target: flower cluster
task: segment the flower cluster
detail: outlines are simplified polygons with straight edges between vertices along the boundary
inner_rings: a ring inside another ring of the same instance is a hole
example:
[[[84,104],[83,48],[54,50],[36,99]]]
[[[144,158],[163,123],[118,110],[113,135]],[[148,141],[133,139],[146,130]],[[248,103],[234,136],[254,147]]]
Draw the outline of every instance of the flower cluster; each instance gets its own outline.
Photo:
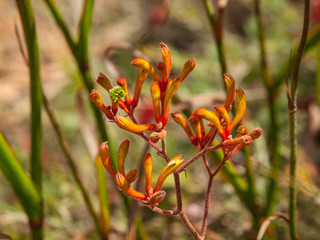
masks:
[[[187,61],[178,77],[174,76],[169,80],[172,65],[171,60],[171,56],[169,48],[163,43],[160,44],[163,61],[158,63],[157,68],[159,70],[161,77],[157,73],[154,66],[147,61],[141,58],[134,59],[130,64],[139,68],[133,98],[131,99],[128,90],[126,78],[119,78],[117,81],[118,86],[113,87],[107,77],[100,73],[97,82],[109,92],[112,104],[107,106],[102,103],[101,96],[98,91],[92,90],[90,96],[93,103],[105,114],[107,118],[113,121],[121,128],[134,133],[140,133],[149,130],[162,130],[168,122],[170,105],[173,97],[182,82],[195,67],[195,62],[193,58]],[[154,81],[150,89],[154,110],[156,124],[141,125],[136,123],[133,117],[133,110],[137,107],[141,90],[144,82],[148,75],[150,75]],[[124,110],[132,120],[131,121],[117,114],[119,107]],[[124,97],[124,100],[120,99]]]
[[[195,110],[189,120],[190,123],[194,130],[195,136],[193,133],[186,120],[181,113],[172,113],[173,120],[180,125],[188,136],[192,144],[196,146],[200,151],[211,141],[212,141],[217,133],[219,134],[222,140],[222,146],[230,157],[239,151],[246,145],[250,145],[254,139],[258,138],[263,133],[261,128],[254,129],[249,135],[248,130],[245,126],[240,126],[237,130],[237,136],[233,139],[231,135],[230,135],[235,127],[237,126],[243,117],[246,109],[246,98],[242,89],[235,89],[235,80],[228,74],[224,74],[224,78],[226,85],[227,97],[223,106],[214,106],[214,110],[209,110],[202,108]],[[235,111],[235,115],[232,122],[228,113],[231,111],[233,101],[236,96]],[[204,126],[203,119],[208,120],[209,122],[210,130],[206,133]]]
[[[153,163],[151,155],[148,153],[144,158],[143,164],[144,168],[145,177],[146,185],[146,193],[139,192],[132,188],[131,185],[137,178],[139,173],[139,169],[132,169],[126,173],[124,164],[128,153],[130,142],[129,138],[120,144],[118,155],[118,172],[115,171],[111,163],[110,158],[109,148],[107,142],[103,143],[100,148],[100,157],[105,168],[108,172],[114,179],[119,189],[125,194],[137,200],[146,204],[150,204],[152,208],[153,207],[158,205],[164,198],[166,194],[161,188],[166,178],[178,168],[183,162],[180,155],[177,156],[170,160],[160,173],[158,179],[156,183],[155,188],[152,187],[152,175]]]

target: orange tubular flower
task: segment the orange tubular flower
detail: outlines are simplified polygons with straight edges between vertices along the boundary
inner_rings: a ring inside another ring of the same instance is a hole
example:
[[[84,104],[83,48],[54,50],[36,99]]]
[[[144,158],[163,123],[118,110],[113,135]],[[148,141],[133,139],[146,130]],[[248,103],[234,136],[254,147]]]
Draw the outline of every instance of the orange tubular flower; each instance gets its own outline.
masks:
[[[204,129],[203,122],[202,118],[197,117],[193,115],[189,118],[189,121],[194,129],[196,134],[197,139],[200,144],[201,145],[202,145],[205,133]]]
[[[112,86],[109,79],[103,74],[101,73],[99,73],[99,75],[97,79],[98,84],[99,84],[105,89],[109,92],[112,88]]]
[[[189,74],[195,67],[195,59],[193,58],[185,62],[183,69],[180,74],[179,73],[178,80],[179,78],[181,83]]]
[[[140,133],[148,130],[152,130],[156,129],[156,125],[152,124],[146,125],[142,125],[136,124],[132,122],[124,117],[117,115],[114,118],[114,122],[121,128],[134,133]]]
[[[168,176],[169,175],[175,171],[178,167],[180,167],[184,160],[182,158],[181,160],[181,155],[178,155],[168,162],[167,164],[160,174],[157,181],[156,185],[154,189],[154,193],[159,192],[161,188],[163,183]]]
[[[225,75],[224,73],[224,78],[226,85],[227,97],[225,102],[224,107],[228,113],[230,111],[232,106],[232,102],[234,101],[235,93],[235,81],[232,77],[232,76],[227,73]]]
[[[105,114],[108,119],[113,120],[114,118],[114,117],[110,109],[110,105],[109,107],[104,105],[101,99],[101,96],[99,92],[93,89],[90,94],[90,98],[93,103]]]
[[[231,129],[233,129],[240,121],[243,117],[246,109],[246,97],[242,89],[237,89],[236,92],[236,104],[235,109],[236,107],[236,113],[234,118],[231,124]]]
[[[170,74],[172,65],[171,58],[171,54],[169,49],[166,44],[165,44],[161,42],[160,44],[161,50],[164,66],[165,73],[162,79],[164,86],[166,86],[168,79],[168,78]]]
[[[148,75],[148,71],[142,68],[141,67],[138,71],[136,83],[134,92],[134,96],[132,100],[132,110],[130,111],[134,111],[133,110],[138,104],[140,93],[144,82]]]
[[[109,148],[107,144],[107,142],[105,142],[101,145],[99,155],[100,153],[100,157],[105,168],[109,173],[111,176],[115,178],[116,173],[111,163],[110,158]]]
[[[152,177],[152,173],[153,165],[152,158],[149,152],[144,158],[143,165],[145,173],[146,188],[146,192],[149,196],[153,194],[152,181],[151,183]]]
[[[158,75],[153,65],[147,61],[141,58],[136,58],[138,59],[134,59],[131,63],[131,65],[138,67],[146,71],[156,82],[160,82],[159,76]]]
[[[155,119],[157,123],[160,123],[162,119],[161,116],[161,104],[160,106],[161,100],[161,93],[159,85],[157,82],[154,82],[151,86],[150,90],[155,113]]]
[[[171,115],[175,122],[181,126],[184,130],[188,136],[190,140],[193,145],[198,146],[198,142],[196,138],[194,136],[186,120],[181,113],[175,112],[176,113],[172,113]]]
[[[207,110],[208,109],[201,108],[194,111],[193,115],[203,118],[211,122],[217,130],[222,139],[225,140],[227,137],[223,128],[220,122],[219,118],[215,112]]]
[[[115,177],[115,180],[118,187],[121,191],[127,195],[136,199],[140,199],[144,200],[148,198],[147,197],[146,194],[139,192],[135,190],[131,187],[129,182],[126,179],[121,173],[117,173]]]
[[[166,90],[163,102],[163,112],[162,123],[164,127],[167,123],[169,118],[169,111],[172,98],[177,91],[181,83],[179,79],[171,79],[169,83]]]
[[[121,143],[120,147],[119,145],[118,160],[118,164],[119,172],[124,176],[125,176],[125,172],[124,165],[125,159],[127,156],[130,144],[130,139],[128,139]]]

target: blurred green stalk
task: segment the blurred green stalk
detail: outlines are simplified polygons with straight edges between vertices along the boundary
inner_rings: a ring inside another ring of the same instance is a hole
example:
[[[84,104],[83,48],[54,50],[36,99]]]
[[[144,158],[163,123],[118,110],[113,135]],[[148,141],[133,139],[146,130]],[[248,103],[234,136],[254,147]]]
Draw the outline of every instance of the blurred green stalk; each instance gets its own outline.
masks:
[[[43,215],[42,182],[42,164],[41,160],[42,148],[42,137],[41,116],[42,94],[41,89],[40,72],[39,53],[34,19],[32,7],[30,0],[16,0],[23,28],[28,54],[30,77],[31,114],[31,151],[30,155],[31,173],[31,177],[40,196],[40,215],[37,222],[31,222],[32,238],[38,240],[43,238],[43,234],[42,227],[43,223],[42,219]]]
[[[295,186],[296,174],[297,150],[297,127],[296,129],[297,121],[297,98],[298,80],[300,65],[303,55],[304,51],[307,41],[309,26],[310,12],[310,0],[305,0],[303,29],[297,53],[292,72],[292,76],[291,87],[290,92],[288,89],[288,102],[290,130],[290,174],[289,197],[289,206],[288,210],[289,214],[289,224],[290,234],[291,240],[300,239],[297,235],[296,222],[296,190]]]
[[[218,1],[217,6],[218,4],[218,11],[217,18],[214,12],[214,8],[212,4],[212,1],[208,0],[202,0],[204,5],[207,16],[209,20],[210,25],[213,37],[216,43],[216,47],[217,49],[220,67],[221,71],[221,75],[227,73],[227,66],[223,40],[223,15],[225,6]]]
[[[7,142],[1,131],[0,132],[0,168],[6,178],[11,185],[19,200],[23,208],[27,215],[28,215],[31,227],[32,229],[32,224],[36,224],[42,221],[42,217],[41,200],[40,196],[34,184],[29,176],[25,172],[20,163],[16,157],[13,151]]]
[[[273,90],[274,82],[271,76],[269,66],[267,61],[267,57],[265,39],[265,35],[263,19],[263,15],[261,9],[261,4],[260,0],[254,0],[254,7],[257,24],[260,54],[260,66],[262,75],[262,79],[266,90],[267,90],[268,102],[269,113],[270,119],[268,133],[268,142],[270,157],[269,161],[271,166],[271,175],[267,192],[267,197],[266,204],[264,212],[264,216],[272,215],[276,202],[276,198],[278,186],[277,181],[279,173],[281,169],[280,147],[279,136],[279,128],[278,107],[276,101],[276,95]]]

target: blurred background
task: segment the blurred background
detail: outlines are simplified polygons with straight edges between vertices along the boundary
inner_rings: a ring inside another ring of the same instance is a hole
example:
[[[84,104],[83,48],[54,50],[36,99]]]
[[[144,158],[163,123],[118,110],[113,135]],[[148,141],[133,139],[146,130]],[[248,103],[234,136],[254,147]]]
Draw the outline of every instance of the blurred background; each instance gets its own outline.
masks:
[[[180,103],[172,107],[171,111],[180,111],[186,107],[190,110],[201,107],[211,108],[225,100],[225,88],[220,67],[217,50],[203,2],[194,0],[109,1],[95,0],[89,46],[91,71],[94,80],[101,71],[115,84],[118,77],[126,77],[130,88],[135,85],[137,69],[129,64],[135,57],[143,57],[155,64],[161,60],[160,42],[166,43],[171,50],[173,67],[171,75],[178,75],[187,59],[195,57],[196,67],[180,87],[176,95]],[[55,23],[44,1],[34,0],[33,4],[41,61],[41,77],[43,88],[69,144],[83,180],[96,208],[100,205],[97,195],[96,172],[93,157],[97,150],[95,125],[92,112],[88,103],[88,94],[84,90],[76,64],[61,32]],[[268,107],[268,94],[262,80],[258,32],[253,0],[230,0],[226,6],[224,18],[224,44],[228,72],[236,79],[236,88],[241,87],[247,95],[247,110],[243,121],[249,130],[260,126],[265,132],[251,147],[251,156],[255,178],[258,205],[264,205],[268,180],[270,176],[270,136],[272,132]],[[320,239],[320,218],[317,210],[320,206],[320,108],[319,72],[320,44],[314,44],[305,55],[300,69],[298,99],[298,150],[297,195],[298,229],[301,239],[308,240]],[[30,133],[29,72],[20,51],[15,28],[15,23],[22,38],[23,34],[15,1],[0,1],[0,128],[13,148],[24,169],[29,169]],[[96,234],[88,235],[94,226],[68,168],[51,125],[43,112],[43,161],[44,173],[45,227],[46,239],[99,239]],[[303,19],[303,1],[291,0],[269,0],[262,3],[267,59],[272,77],[278,73],[300,38]],[[250,214],[239,198],[231,184],[220,173],[214,182],[208,233],[208,239],[252,239],[252,223]],[[288,206],[288,187],[289,141],[288,112],[284,80],[273,100],[277,103],[279,148],[281,168],[277,181],[279,188],[274,212],[286,213]],[[28,221],[6,179],[0,173],[0,233],[9,234],[14,239],[27,239],[29,232]],[[186,177],[181,173],[184,208],[194,225],[200,224],[207,182],[206,168],[199,162],[188,168]],[[192,239],[179,217],[163,217],[143,207],[138,210],[145,224],[145,229],[150,239]],[[111,213],[111,228],[110,239],[124,239],[128,220],[119,194],[110,177],[108,179]],[[112,142],[117,149],[120,143],[129,137],[132,141],[126,163],[127,169],[136,168],[144,148],[143,140],[136,136],[120,130],[105,119]],[[171,157],[181,153],[186,160],[197,153],[197,149],[193,147],[180,127],[170,120],[167,129],[168,152]],[[64,1],[55,0],[72,34],[76,35],[83,1],[77,0]],[[170,177],[164,187],[168,195],[160,207],[171,210],[175,207],[175,195],[173,181]],[[290,239],[285,221],[278,221],[273,226],[273,239]],[[245,178],[246,167],[244,154],[238,154],[231,162],[239,175]],[[312,0],[311,29],[320,21],[320,1]],[[153,83],[149,77],[143,89],[140,106],[150,106],[149,86]],[[148,122],[154,118],[147,113],[136,110],[136,116],[141,121]],[[151,149],[154,156],[155,172],[160,172],[164,163]],[[99,90],[107,104],[109,100],[106,92],[95,83],[95,88]]]

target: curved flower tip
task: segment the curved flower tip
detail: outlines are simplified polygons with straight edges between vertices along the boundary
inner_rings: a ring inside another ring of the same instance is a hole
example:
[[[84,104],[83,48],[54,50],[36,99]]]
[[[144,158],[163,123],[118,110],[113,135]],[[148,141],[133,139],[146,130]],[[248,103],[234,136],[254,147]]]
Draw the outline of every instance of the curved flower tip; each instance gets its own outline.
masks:
[[[225,133],[226,137],[229,136],[232,131],[232,129],[230,125],[230,123],[231,121],[227,111],[224,106],[215,106],[216,111],[218,112],[223,119],[225,124]]]
[[[100,109],[101,109],[103,105],[101,96],[99,92],[97,90],[93,89],[90,93],[90,98],[93,103]]]
[[[120,147],[119,145],[118,158],[118,164],[119,172],[123,175],[125,175],[124,163],[127,156],[130,144],[130,139],[128,139],[121,143]]]
[[[179,75],[177,79],[179,79],[181,83],[184,80],[195,67],[195,58],[193,58],[185,62],[183,69]]]
[[[227,137],[223,128],[222,127],[219,119],[216,112],[210,111],[206,109],[202,108],[201,108],[194,111],[193,115],[204,118],[205,119],[211,122],[212,124],[217,130],[222,139],[225,140]]]
[[[152,195],[148,200],[148,201],[151,206],[156,206],[165,198],[166,194],[166,192],[164,191],[161,191],[157,192],[153,194]]]
[[[114,118],[114,122],[121,128],[128,131],[135,133],[140,133],[149,130],[153,130],[157,127],[153,124],[147,125],[142,125],[136,124],[132,122],[124,117],[117,115]]]
[[[253,130],[252,131],[249,135],[253,140],[258,138],[262,135],[263,131],[263,129],[261,128],[257,128]]]
[[[130,185],[130,184],[121,173],[117,173],[115,177],[115,180],[118,187],[123,193],[129,196],[134,198],[139,199],[145,200],[147,197],[146,195],[133,189]]]
[[[161,50],[163,61],[165,68],[165,75],[163,79],[166,82],[168,79],[171,69],[172,66],[171,57],[170,49],[168,47],[165,43],[161,42],[160,44]]]
[[[153,65],[144,59],[140,58],[135,58],[131,63],[131,65],[141,68],[148,72],[154,80],[154,81],[159,82],[160,82],[160,80],[158,74],[157,74]]]
[[[193,128],[196,134],[196,137],[199,143],[202,143],[203,139],[205,135],[205,132],[203,124],[203,119],[198,117],[194,115],[192,115],[191,117],[190,115],[189,121]]]
[[[230,111],[232,106],[232,102],[234,101],[235,93],[235,81],[232,76],[227,73],[224,74],[224,78],[226,85],[227,97],[224,106],[228,113]]]
[[[98,84],[100,85],[109,92],[110,89],[112,89],[112,86],[109,79],[102,73],[99,73],[99,75],[97,79]]]
[[[115,177],[116,173],[111,163],[110,158],[109,148],[107,142],[105,142],[101,145],[100,149],[99,154],[102,162],[105,168],[109,173],[112,177]]]
[[[154,189],[154,192],[159,192],[163,184],[163,183],[168,176],[181,166],[184,160],[182,159],[181,158],[182,155],[178,155],[169,161],[160,174],[157,181],[156,185]]]
[[[171,115],[175,122],[180,125],[188,136],[192,144],[196,146],[198,145],[197,139],[194,136],[186,120],[182,114],[178,112],[174,112],[176,113],[172,113]]]
[[[235,116],[231,124],[231,129],[232,129],[240,122],[244,115],[246,108],[246,97],[244,91],[240,88],[236,90],[236,107],[235,105],[236,112]]]
[[[134,182],[137,178],[139,174],[139,169],[135,168],[136,169],[132,169],[125,175],[125,179],[130,183]]]

